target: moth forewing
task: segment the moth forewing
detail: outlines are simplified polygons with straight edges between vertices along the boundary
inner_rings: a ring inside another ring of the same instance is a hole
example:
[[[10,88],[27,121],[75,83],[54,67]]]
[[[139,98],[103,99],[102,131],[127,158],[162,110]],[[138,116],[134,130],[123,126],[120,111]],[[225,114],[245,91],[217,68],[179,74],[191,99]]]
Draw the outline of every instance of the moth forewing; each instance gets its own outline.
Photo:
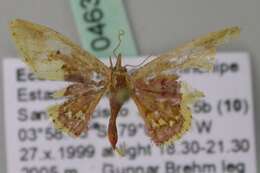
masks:
[[[94,56],[88,52],[82,49],[77,45],[70,41],[69,39],[55,31],[45,26],[37,24],[28,21],[17,19],[10,22],[10,27],[11,35],[18,50],[22,56],[21,57],[22,59],[39,78],[51,80],[62,80],[78,82],[85,82],[92,79],[91,78],[94,72],[103,77],[106,82],[107,80],[110,69]]]
[[[162,73],[166,71],[174,69],[175,71],[182,70],[189,68],[197,68],[204,71],[208,71],[212,70],[215,62],[216,52],[216,47],[230,40],[239,36],[240,34],[240,27],[229,27],[216,32],[212,32],[204,36],[198,38],[194,40],[176,48],[168,51],[159,55],[153,60],[148,63],[139,69],[136,70],[132,75],[133,79],[143,78],[152,74]]]

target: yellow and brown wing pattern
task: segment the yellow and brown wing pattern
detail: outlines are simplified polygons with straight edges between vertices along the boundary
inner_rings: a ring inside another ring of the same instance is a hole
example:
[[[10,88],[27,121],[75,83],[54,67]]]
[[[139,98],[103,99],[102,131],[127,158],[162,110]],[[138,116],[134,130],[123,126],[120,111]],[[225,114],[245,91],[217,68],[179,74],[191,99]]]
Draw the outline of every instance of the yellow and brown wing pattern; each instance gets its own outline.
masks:
[[[65,97],[68,99],[62,104],[53,106],[48,109],[48,112],[56,127],[74,136],[79,136],[86,128],[91,115],[100,99],[105,92],[109,84],[109,79],[110,69],[106,66],[94,56],[83,50],[64,36],[53,30],[47,27],[24,20],[16,19],[10,23],[10,28],[13,40],[22,56],[23,60],[37,76],[42,79],[64,81],[69,81],[73,83],[66,88],[55,93],[53,97]]]
[[[187,83],[181,81],[178,76],[178,71],[190,68],[197,68],[206,71],[212,70],[215,61],[216,47],[222,43],[240,34],[240,29],[237,27],[230,27],[232,28],[227,28],[220,31],[210,33],[207,35],[194,40],[176,49],[170,51],[159,56],[131,74],[131,80],[134,90],[132,97],[137,105],[141,115],[145,122],[145,124],[148,130],[148,134],[155,143],[159,145],[174,141],[179,138],[190,128],[191,120],[191,113],[189,105],[204,95],[203,93],[190,87]]]

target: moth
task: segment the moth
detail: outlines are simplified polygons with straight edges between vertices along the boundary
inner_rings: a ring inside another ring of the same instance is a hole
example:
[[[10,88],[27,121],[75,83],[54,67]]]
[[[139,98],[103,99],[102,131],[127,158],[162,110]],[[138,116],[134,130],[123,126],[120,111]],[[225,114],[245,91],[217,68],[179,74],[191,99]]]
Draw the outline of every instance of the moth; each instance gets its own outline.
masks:
[[[147,133],[156,145],[161,145],[166,144],[180,138],[191,127],[191,114],[190,105],[199,98],[203,96],[203,93],[191,87],[180,79],[178,71],[192,68],[196,68],[205,71],[211,71],[214,65],[217,46],[239,35],[240,31],[239,27],[231,27],[207,34],[179,47],[175,49],[159,55],[152,60],[129,74],[127,67],[122,65],[122,54],[115,55],[116,61],[115,66],[110,59],[110,66],[108,67],[92,54],[82,49],[64,36],[49,28],[44,26],[19,19],[10,22],[10,27],[11,35],[24,61],[38,78],[42,79],[58,81],[68,81],[72,83],[67,87],[54,93],[54,97],[59,98],[63,97],[67,100],[61,104],[52,106],[48,109],[48,113],[56,128],[76,137],[80,136],[83,132],[87,130],[89,122],[94,111],[102,96],[108,95],[111,111],[108,127],[108,138],[113,149],[117,149],[118,136],[116,122],[119,111],[123,104],[131,97],[136,105],[144,122]]]

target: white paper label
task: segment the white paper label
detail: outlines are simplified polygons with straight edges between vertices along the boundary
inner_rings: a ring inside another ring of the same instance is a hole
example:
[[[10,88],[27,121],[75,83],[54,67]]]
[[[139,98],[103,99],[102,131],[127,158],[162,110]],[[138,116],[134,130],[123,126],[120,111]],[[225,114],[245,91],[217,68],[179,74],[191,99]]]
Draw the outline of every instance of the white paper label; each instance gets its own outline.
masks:
[[[225,53],[218,54],[215,69],[212,73],[202,73],[198,71],[190,70],[182,74],[182,78],[196,88],[204,92],[206,97],[193,105],[193,121],[191,130],[181,139],[174,144],[164,148],[156,147],[146,135],[142,120],[138,114],[135,104],[131,101],[125,104],[121,110],[118,121],[119,145],[126,147],[125,157],[120,157],[113,153],[106,136],[106,130],[108,122],[109,110],[108,100],[104,98],[97,107],[89,127],[89,132],[83,135],[78,139],[74,139],[55,130],[49,120],[45,111],[46,107],[58,101],[51,99],[50,94],[55,90],[64,87],[64,82],[38,81],[27,69],[25,65],[17,59],[4,59],[3,63],[4,81],[4,94],[5,124],[7,155],[7,164],[8,173],[137,173],[256,173],[255,142],[253,116],[252,85],[249,56],[245,53]],[[129,58],[124,58],[124,64],[138,64],[141,59]]]

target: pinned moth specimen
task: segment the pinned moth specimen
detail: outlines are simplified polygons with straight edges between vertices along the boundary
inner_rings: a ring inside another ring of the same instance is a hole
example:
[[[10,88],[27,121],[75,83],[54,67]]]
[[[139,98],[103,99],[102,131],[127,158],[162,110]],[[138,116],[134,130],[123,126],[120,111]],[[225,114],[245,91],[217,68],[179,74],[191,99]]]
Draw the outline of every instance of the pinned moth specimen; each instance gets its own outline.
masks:
[[[111,111],[108,127],[108,138],[113,149],[117,149],[116,145],[118,139],[116,121],[120,109],[125,102],[130,98],[135,102],[146,127],[147,133],[156,145],[162,145],[179,139],[190,127],[191,123],[191,114],[190,105],[199,98],[203,96],[203,93],[190,87],[187,83],[181,81],[177,71],[184,70],[190,68],[195,68],[206,71],[212,70],[215,61],[216,47],[228,40],[239,35],[240,31],[239,27],[231,27],[215,32],[210,33],[194,40],[175,49],[157,56],[157,57],[131,73],[129,73],[126,67],[122,65],[122,57],[120,53],[116,55],[116,62],[115,66],[110,60],[110,67],[107,66],[92,54],[82,49],[64,36],[53,30],[47,27],[24,20],[17,19],[10,22],[11,35],[24,61],[38,78],[49,80],[68,81],[73,83],[65,88],[54,93],[53,97],[65,97],[66,101],[59,105],[52,106],[48,109],[48,113],[54,124],[57,128],[73,136],[78,137],[83,132],[87,130],[89,122],[94,111],[102,96],[108,94]]]

